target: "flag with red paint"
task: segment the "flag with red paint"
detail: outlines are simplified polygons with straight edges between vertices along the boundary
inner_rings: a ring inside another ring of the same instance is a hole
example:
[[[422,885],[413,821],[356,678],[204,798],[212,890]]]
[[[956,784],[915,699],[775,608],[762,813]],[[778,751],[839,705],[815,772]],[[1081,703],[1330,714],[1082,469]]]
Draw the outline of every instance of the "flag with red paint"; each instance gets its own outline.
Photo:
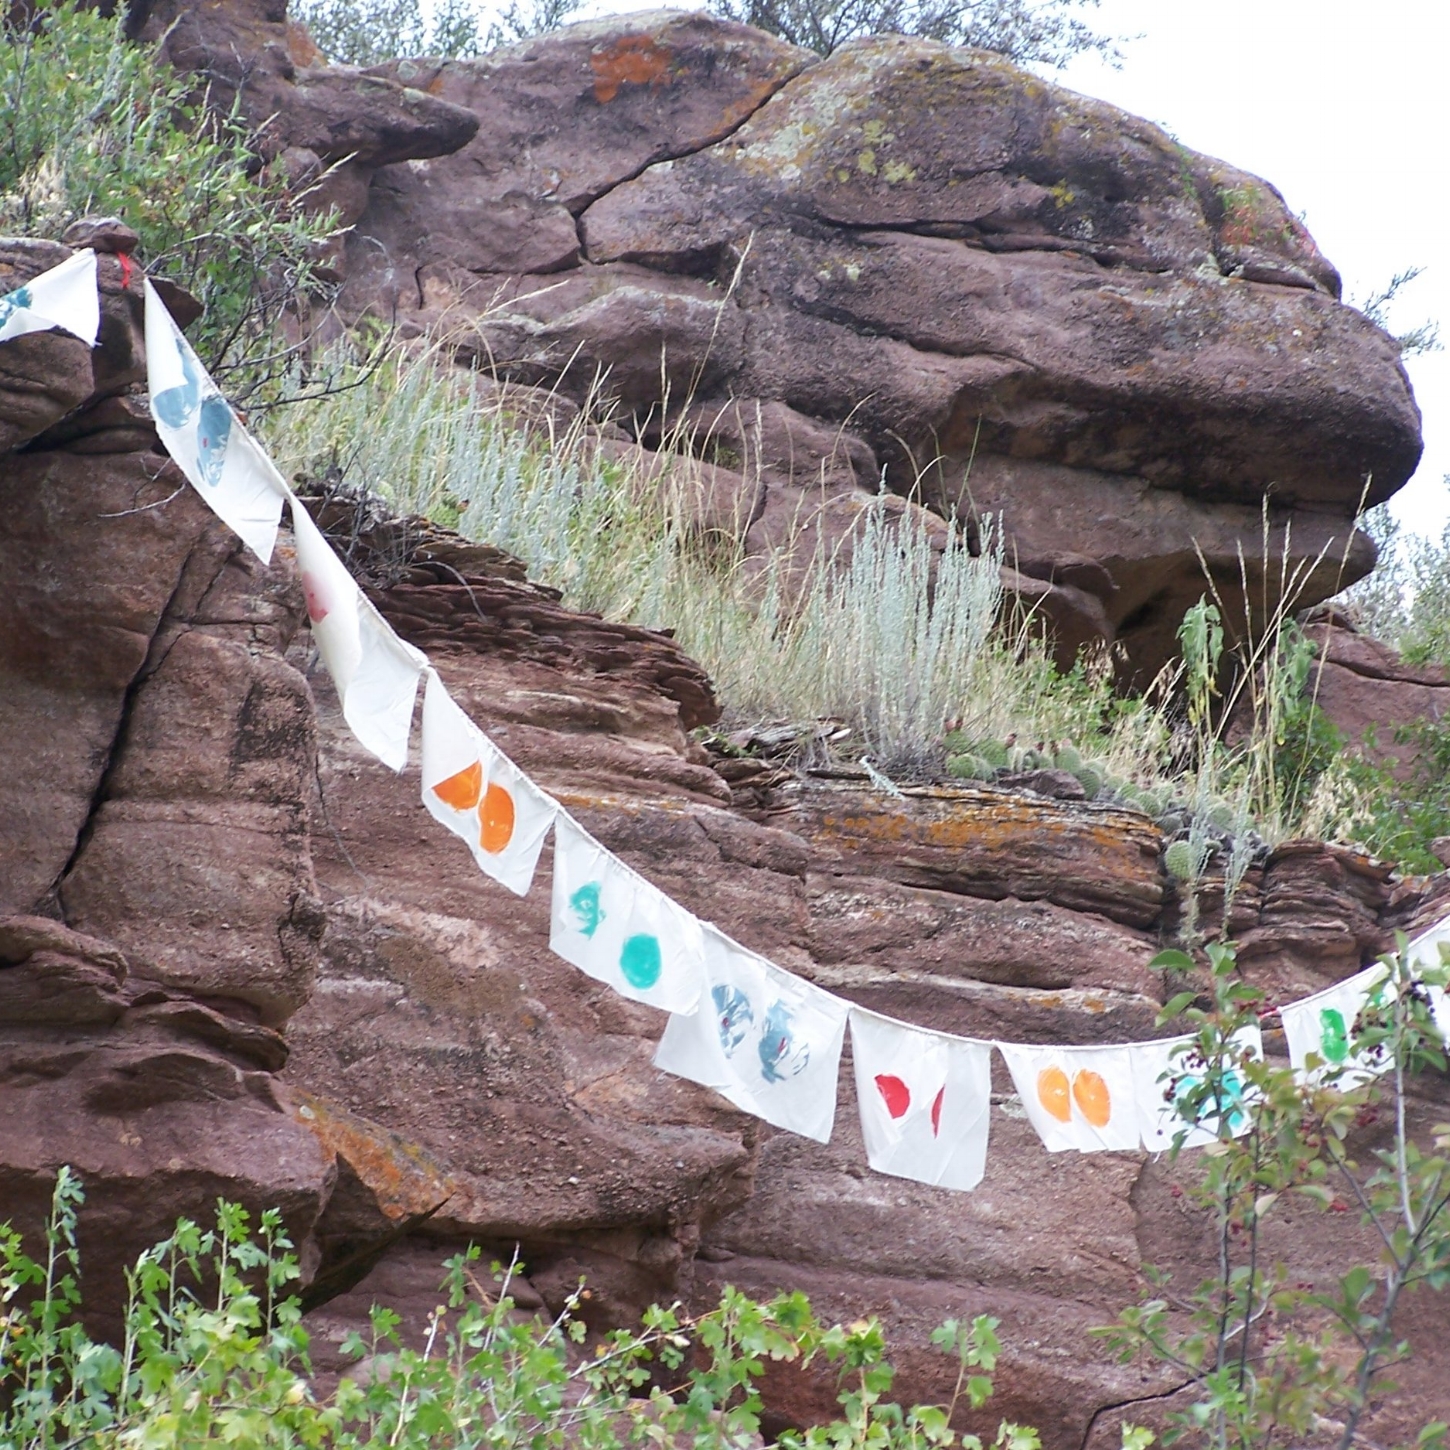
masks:
[[[830,1139],[834,1123],[839,1066],[848,1012],[847,1004],[826,991],[783,970],[707,925],[703,926],[707,994],[692,1014],[672,1014],[654,1056],[654,1066],[714,1089],[735,1106],[775,1126],[824,1143]]]
[[[284,501],[290,491],[265,452],[252,438],[204,368],[149,280],[145,282],[145,334],[150,405],[156,429],[170,456],[207,505],[266,563],[271,559]]]
[[[466,842],[479,868],[520,897],[529,891],[544,842],[560,808],[541,791],[488,740],[454,701],[435,671],[427,670],[422,719],[422,802],[435,819]]]
[[[879,1172],[958,1190],[972,1189],[983,1177],[988,1144],[990,1109],[990,1044],[912,1027],[857,1007],[850,1008],[850,1020],[854,1076],[863,1135],[871,1167]]]
[[[90,249],[84,249],[18,287],[0,295],[0,342],[31,333],[58,329],[70,333],[93,348],[99,332],[100,317],[96,253]]]
[[[672,1012],[693,1013],[701,998],[705,982],[703,924],[613,855],[561,810],[555,822],[550,947],[556,954],[627,998]]]
[[[1069,1150],[1090,1151],[1137,1150],[1140,1140],[1140,1121],[1132,1053],[1128,1047],[1072,1047],[1028,1046],[998,1042],[1027,1116],[1049,1152]]]
[[[292,497],[291,509],[298,564],[314,641],[337,690],[346,722],[360,743],[396,772],[406,764],[419,677],[428,663],[423,653],[399,638],[360,589],[299,500]]]

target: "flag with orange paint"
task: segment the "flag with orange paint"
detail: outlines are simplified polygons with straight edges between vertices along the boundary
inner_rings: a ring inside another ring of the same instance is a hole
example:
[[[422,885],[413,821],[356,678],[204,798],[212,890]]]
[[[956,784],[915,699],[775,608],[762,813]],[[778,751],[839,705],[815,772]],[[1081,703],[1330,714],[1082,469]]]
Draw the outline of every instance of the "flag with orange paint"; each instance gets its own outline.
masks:
[[[854,1006],[850,1010],[853,1069],[862,1130],[870,1165],[875,1171],[958,1190],[975,1188],[984,1175],[989,1133],[991,1074],[991,1044],[917,1028]]]
[[[834,1124],[839,1066],[847,1018],[847,1004],[826,991],[787,972],[707,925],[703,927],[708,992],[692,1014],[672,1014],[654,1056],[654,1066],[714,1089],[735,1106],[779,1127],[823,1143],[830,1140]]]
[[[998,1042],[1027,1116],[1049,1152],[1076,1149],[1083,1152],[1138,1149],[1140,1132],[1132,1054],[1127,1047],[1066,1047],[1032,1046]]]
[[[1262,1033],[1256,1024],[1239,1029],[1227,1044],[1223,1062],[1218,1064],[1216,1098],[1195,1103],[1210,1075],[1210,1066],[1200,1049],[1197,1034],[1131,1045],[1139,1112],[1141,1143],[1145,1150],[1158,1153],[1172,1148],[1176,1140],[1186,1149],[1217,1143],[1225,1131],[1236,1138],[1249,1130],[1255,1094],[1244,1069],[1247,1060],[1263,1058]]]
[[[401,639],[365,596],[301,503],[292,496],[291,509],[298,564],[313,638],[340,697],[344,718],[359,742],[396,772],[406,765],[419,677],[428,663],[423,653]]]
[[[449,830],[464,840],[481,870],[519,896],[528,894],[542,848],[560,808],[521,772],[484,736],[455,702],[434,670],[427,671],[422,718],[421,754],[422,798],[426,809]]]
[[[93,348],[99,332],[100,317],[96,253],[84,248],[57,265],[39,274],[17,288],[0,295],[0,342],[31,333],[58,329],[70,333]]]
[[[693,1013],[702,998],[706,979],[702,923],[609,852],[561,810],[555,822],[550,947],[555,953],[627,998],[672,1012]]]
[[[284,501],[290,491],[266,453],[250,436],[186,340],[149,279],[144,284],[146,356],[151,409],[156,429],[171,458],[205,502],[264,563],[270,562]]]

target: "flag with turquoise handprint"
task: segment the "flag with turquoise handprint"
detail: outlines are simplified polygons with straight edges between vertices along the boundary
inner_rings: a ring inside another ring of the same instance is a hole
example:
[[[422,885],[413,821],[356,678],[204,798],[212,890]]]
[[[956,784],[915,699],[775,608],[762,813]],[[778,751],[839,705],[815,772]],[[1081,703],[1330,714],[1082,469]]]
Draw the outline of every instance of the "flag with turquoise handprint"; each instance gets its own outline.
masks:
[[[1142,1147],[1150,1152],[1168,1151],[1180,1133],[1183,1147],[1202,1147],[1219,1140],[1223,1128],[1237,1138],[1251,1127],[1250,1109],[1254,1100],[1243,1066],[1248,1059],[1263,1059],[1262,1034],[1255,1024],[1236,1032],[1228,1045],[1218,1078],[1215,1101],[1194,1102],[1203,1095],[1198,1090],[1211,1078],[1210,1066],[1199,1050],[1196,1034],[1131,1045]]]
[[[702,923],[611,854],[561,810],[555,822],[550,948],[558,955],[627,998],[672,1012],[693,1012],[700,1001],[705,984],[704,945]]]
[[[99,329],[100,317],[96,253],[86,248],[19,287],[0,295],[0,342],[31,333],[58,329],[71,333],[89,346],[95,345]]]

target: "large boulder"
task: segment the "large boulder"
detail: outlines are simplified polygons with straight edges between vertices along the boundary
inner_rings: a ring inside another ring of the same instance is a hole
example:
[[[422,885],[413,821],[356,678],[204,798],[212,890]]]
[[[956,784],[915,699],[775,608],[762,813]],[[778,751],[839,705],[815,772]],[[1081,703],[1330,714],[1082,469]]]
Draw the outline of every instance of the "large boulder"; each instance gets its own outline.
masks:
[[[739,516],[756,522],[753,550],[775,542],[762,516],[802,518],[801,489],[823,487],[828,500],[886,481],[947,517],[999,515],[1009,559],[1020,574],[1087,595],[1067,630],[1119,638],[1137,675],[1152,674],[1172,653],[1181,612],[1206,589],[1205,567],[1231,605],[1242,591],[1241,556],[1253,592],[1301,569],[1300,605],[1326,597],[1369,570],[1374,549],[1351,525],[1360,502],[1386,498],[1411,474],[1420,450],[1418,416],[1393,340],[1339,300],[1339,277],[1270,185],[1184,148],[1151,124],[1048,84],[993,55],[894,36],[852,43],[824,61],[709,16],[661,12],[585,23],[472,62],[398,62],[382,70],[473,110],[480,129],[464,149],[438,159],[379,169],[349,248],[349,307],[396,317],[404,331],[446,326],[465,356],[520,379],[586,392],[600,375],[644,442],[658,436],[661,409],[687,421],[705,458],[738,449],[740,408],[809,441],[783,470],[773,445],[761,449],[764,472],[741,474]],[[838,464],[822,480],[820,439],[834,437]]]

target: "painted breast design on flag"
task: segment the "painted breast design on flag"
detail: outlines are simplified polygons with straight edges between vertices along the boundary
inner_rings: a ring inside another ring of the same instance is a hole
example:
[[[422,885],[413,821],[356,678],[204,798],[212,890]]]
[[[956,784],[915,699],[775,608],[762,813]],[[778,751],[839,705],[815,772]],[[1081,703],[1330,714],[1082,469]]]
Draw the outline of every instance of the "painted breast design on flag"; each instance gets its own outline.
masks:
[[[1388,987],[1389,968],[1378,962],[1350,978],[1322,992],[1281,1007],[1280,1016],[1293,1068],[1315,1084],[1328,1081],[1345,1088],[1360,1085],[1380,1075],[1390,1065],[1387,1056],[1353,1052],[1356,1023],[1365,1009],[1380,1004]],[[1307,1060],[1312,1053],[1319,1061],[1311,1071]]]
[[[314,640],[338,692],[345,718],[358,741],[396,772],[406,764],[418,683],[428,659],[422,653],[399,638],[366,598],[301,503],[293,497],[291,509],[298,564]]]
[[[466,842],[480,869],[521,897],[529,891],[543,845],[558,813],[558,805],[531,782],[473,724],[449,694],[435,671],[427,670],[422,721],[422,800],[434,818]]]
[[[145,325],[148,383],[156,429],[169,454],[200,496],[264,563],[270,561],[288,488],[265,451],[252,439],[203,367],[148,278],[145,284]]]
[[[846,1002],[780,969],[707,925],[703,926],[706,994],[693,1014],[672,1014],[654,1056],[654,1066],[716,1090],[734,1105],[780,1128],[826,1143],[833,1131],[839,1067],[848,1011]]]
[[[1201,1147],[1219,1140],[1223,1126],[1234,1136],[1240,1136],[1252,1125],[1249,1110],[1255,1097],[1242,1068],[1246,1058],[1263,1058],[1262,1035],[1256,1024],[1237,1032],[1229,1045],[1231,1055],[1223,1064],[1220,1102],[1193,1104],[1208,1074],[1208,1064],[1198,1049],[1198,1038],[1192,1034],[1131,1046],[1142,1148],[1152,1152],[1169,1151],[1181,1133],[1183,1148]]]
[[[96,253],[90,249],[83,249],[19,287],[0,296],[0,341],[36,332],[59,329],[70,333],[93,348],[99,332],[100,316]]]
[[[700,1002],[705,985],[704,936],[701,922],[609,853],[561,810],[556,817],[550,947],[556,954],[628,998],[672,1012],[691,1013]]]
[[[1138,1149],[1140,1137],[1132,1059],[1129,1048],[1088,1048],[1033,1046],[998,1042],[1027,1115],[1049,1152],[1076,1149],[1083,1152]]]
[[[854,1006],[850,1015],[854,1078],[863,1134],[871,1167],[879,1172],[958,1190],[969,1190],[979,1183],[984,1173],[990,1125],[991,1044],[940,1034],[899,1023]]]

